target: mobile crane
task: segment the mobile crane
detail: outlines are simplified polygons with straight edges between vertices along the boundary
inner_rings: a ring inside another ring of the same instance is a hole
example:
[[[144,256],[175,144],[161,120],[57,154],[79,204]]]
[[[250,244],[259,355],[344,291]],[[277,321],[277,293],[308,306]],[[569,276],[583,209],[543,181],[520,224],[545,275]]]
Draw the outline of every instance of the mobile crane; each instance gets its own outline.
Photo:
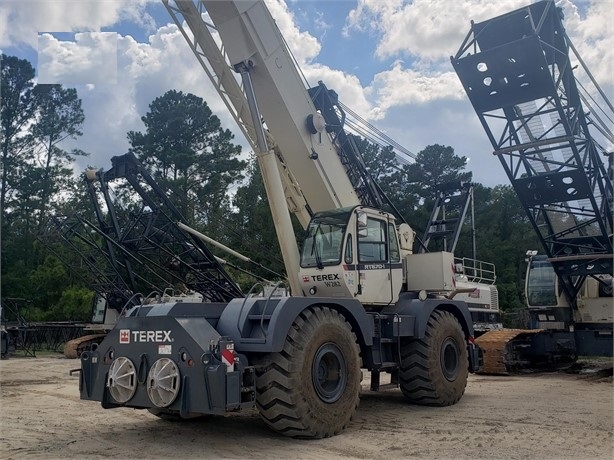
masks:
[[[614,139],[611,127],[603,120],[612,120],[614,108],[597,84],[565,32],[562,11],[552,0],[545,0],[479,23],[472,23],[470,31],[457,54],[451,58],[452,64],[505,171],[542,245],[544,256],[528,253],[527,299],[533,330],[505,330],[488,333],[480,338],[480,345],[485,351],[485,371],[497,373],[535,362],[570,361],[579,355],[612,356],[614,315],[612,303],[613,251],[613,214],[612,153],[607,153],[599,141],[613,145]],[[574,72],[585,71],[585,85],[579,82]],[[600,154],[609,158],[609,175]],[[592,94],[587,91],[588,83],[595,85]],[[598,100],[603,101],[610,112],[599,106]]]
[[[146,409],[159,416],[189,417],[257,407],[265,423],[278,432],[291,437],[320,438],[337,434],[348,424],[358,406],[362,368],[371,372],[371,390],[379,390],[381,372],[389,373],[408,401],[419,404],[441,406],[457,403],[465,391],[468,373],[479,368],[479,350],[474,344],[471,317],[466,303],[454,299],[453,255],[447,252],[412,254],[413,231],[405,222],[397,226],[395,215],[380,208],[390,205],[363,167],[343,127],[344,115],[334,93],[321,84],[307,91],[281,35],[263,0],[220,1],[162,0],[257,155],[287,273],[292,296],[259,298],[239,297],[224,301],[168,303],[136,306],[126,313],[98,347],[81,355],[80,389],[81,399],[100,401],[104,408],[127,407]],[[307,230],[300,254],[289,215],[292,211]]]

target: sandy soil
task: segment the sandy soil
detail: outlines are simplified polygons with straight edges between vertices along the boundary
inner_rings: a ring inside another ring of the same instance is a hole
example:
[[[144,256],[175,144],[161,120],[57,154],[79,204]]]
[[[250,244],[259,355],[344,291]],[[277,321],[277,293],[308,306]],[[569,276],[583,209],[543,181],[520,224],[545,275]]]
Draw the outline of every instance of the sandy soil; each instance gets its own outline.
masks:
[[[182,422],[162,421],[146,412],[129,409],[104,410],[96,403],[79,400],[77,376],[69,377],[69,370],[80,366],[78,361],[54,357],[36,358],[13,358],[0,362],[1,408],[0,459],[38,458],[87,459],[100,458],[247,458],[254,459],[407,458],[562,459],[613,458],[613,378],[559,373],[516,376],[471,376],[465,395],[459,404],[446,408],[430,408],[407,405],[396,388],[375,394],[368,390],[368,379],[365,380],[360,406],[352,424],[344,433],[335,437],[316,441],[300,441],[282,437],[270,431],[253,411]]]

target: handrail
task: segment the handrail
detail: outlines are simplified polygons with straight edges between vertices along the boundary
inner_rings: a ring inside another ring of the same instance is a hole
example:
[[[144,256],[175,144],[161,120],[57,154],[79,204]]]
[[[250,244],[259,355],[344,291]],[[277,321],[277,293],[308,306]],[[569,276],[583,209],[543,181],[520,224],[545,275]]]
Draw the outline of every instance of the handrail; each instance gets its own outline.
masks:
[[[264,286],[261,282],[256,282],[250,289],[243,299],[243,300],[238,316],[237,314],[237,319],[236,328],[239,333],[240,337],[242,333],[240,327],[241,316],[246,304],[246,303],[249,298],[251,298],[251,294],[255,291],[257,287],[261,287],[263,294],[264,292]]]
[[[268,332],[264,330],[264,320],[268,305],[273,295],[281,285],[286,283],[283,281],[278,281],[273,287],[267,298],[267,299],[262,311],[260,326],[264,336],[266,342],[267,333]]]
[[[455,258],[455,273],[465,275],[469,281],[480,283],[494,284],[496,280],[495,265],[492,263],[469,258]],[[456,267],[460,266],[460,270]]]

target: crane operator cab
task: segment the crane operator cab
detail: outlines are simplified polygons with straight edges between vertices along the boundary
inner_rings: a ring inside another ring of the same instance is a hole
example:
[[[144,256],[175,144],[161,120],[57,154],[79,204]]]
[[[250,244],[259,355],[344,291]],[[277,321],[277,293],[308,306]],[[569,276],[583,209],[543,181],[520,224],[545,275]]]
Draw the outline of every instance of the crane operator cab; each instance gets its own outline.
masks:
[[[309,297],[336,297],[355,298],[365,305],[388,305],[397,301],[404,281],[402,258],[410,251],[413,238],[400,244],[394,217],[387,213],[376,209],[359,206],[316,213],[311,219],[302,248],[299,276],[303,294]],[[401,225],[408,227],[402,234],[414,234],[406,223]]]
[[[598,323],[607,324],[613,321],[612,296],[614,280],[610,274],[598,274],[592,277],[587,277],[582,283],[576,297],[577,308],[569,309],[570,304],[564,293],[560,281],[552,264],[546,255],[535,254],[536,251],[528,251],[528,265],[525,283],[525,295],[528,307],[531,314],[531,324],[533,328],[546,329],[565,329],[575,322],[577,328],[577,323]]]

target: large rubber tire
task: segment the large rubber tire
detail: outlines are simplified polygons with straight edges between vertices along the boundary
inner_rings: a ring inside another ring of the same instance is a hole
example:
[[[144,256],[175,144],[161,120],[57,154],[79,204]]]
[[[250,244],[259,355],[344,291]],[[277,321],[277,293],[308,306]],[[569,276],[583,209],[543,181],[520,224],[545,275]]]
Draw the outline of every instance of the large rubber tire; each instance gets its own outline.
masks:
[[[447,406],[457,403],[464,393],[468,375],[468,355],[466,341],[461,325],[454,315],[446,311],[434,310],[426,326],[425,338],[418,340],[408,340],[401,345],[400,387],[403,394],[410,402],[421,405],[440,406]]]
[[[259,361],[256,370],[256,399],[257,407],[265,423],[274,430],[287,436],[302,438],[320,438],[332,436],[342,431],[350,421],[359,403],[361,373],[359,349],[355,335],[342,315],[328,307],[310,307],[302,312],[295,320],[287,335],[282,352],[268,354]]]

